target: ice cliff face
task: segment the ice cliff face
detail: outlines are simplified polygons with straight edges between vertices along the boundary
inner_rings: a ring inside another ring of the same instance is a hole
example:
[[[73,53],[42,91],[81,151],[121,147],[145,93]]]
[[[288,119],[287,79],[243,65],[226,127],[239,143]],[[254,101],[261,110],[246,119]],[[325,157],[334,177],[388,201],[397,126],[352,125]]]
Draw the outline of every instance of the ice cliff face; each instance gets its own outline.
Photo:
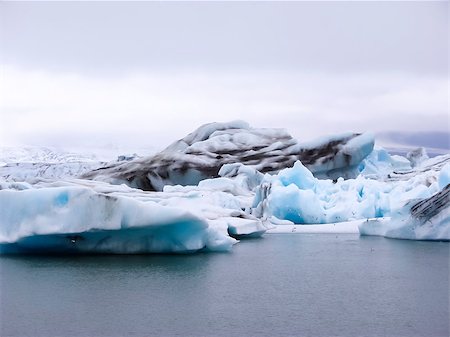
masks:
[[[261,129],[251,128],[247,123],[240,121],[226,123],[213,123],[204,125],[184,138],[174,143],[158,154],[126,163],[98,169],[83,175],[83,178],[99,180],[114,183],[122,183],[145,190],[161,191],[165,185],[197,185],[202,179],[218,177],[220,168],[225,164],[240,163],[253,168],[262,173],[275,173],[285,168],[290,167],[299,159],[315,176],[335,178],[340,176],[351,177],[355,176],[358,164],[373,151],[374,140],[371,135],[347,134],[320,139],[314,142],[301,144],[282,129]]]

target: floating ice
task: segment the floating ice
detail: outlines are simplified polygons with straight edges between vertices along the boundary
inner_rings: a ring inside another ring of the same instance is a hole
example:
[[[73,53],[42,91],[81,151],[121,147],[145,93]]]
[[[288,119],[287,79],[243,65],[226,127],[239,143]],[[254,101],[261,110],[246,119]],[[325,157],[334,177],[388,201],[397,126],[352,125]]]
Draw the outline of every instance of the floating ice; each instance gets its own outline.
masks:
[[[396,213],[413,200],[425,199],[430,197],[439,190],[439,185],[447,184],[449,163],[440,171],[432,170],[428,165],[424,171],[416,171],[416,175],[407,180],[381,181],[366,178],[362,174],[355,179],[344,180],[340,178],[335,181],[317,179],[311,173],[301,162],[296,162],[294,167],[283,170],[276,176],[266,175],[262,183],[257,189],[253,205],[253,213],[263,218],[275,217],[282,220],[287,220],[299,224],[318,224],[335,223],[357,219],[389,217]],[[381,163],[373,163],[378,169],[387,162],[392,168],[392,161],[389,155],[385,155],[381,150],[374,154],[380,159]],[[436,164],[448,159],[448,155],[432,161]],[[368,161],[374,159],[369,156]]]
[[[339,176],[352,177],[358,174],[357,165],[372,151],[374,144],[373,136],[369,134],[364,135],[348,133],[330,137],[325,137],[310,143],[300,143],[294,139],[284,129],[263,129],[251,128],[247,123],[240,121],[226,123],[213,123],[204,125],[184,138],[174,143],[164,150],[156,155],[135,160],[122,164],[116,164],[87,173],[82,177],[118,184],[122,183],[145,190],[161,191],[166,185],[196,185],[203,179],[218,177],[221,167],[226,164],[241,163],[263,173],[275,173],[282,169],[292,166],[296,160],[300,160],[317,176],[334,178]]]
[[[115,185],[91,180],[71,179],[54,181],[42,180],[33,184],[9,182],[0,183],[0,231],[0,240],[3,252],[45,251],[121,253],[174,252],[189,252],[201,249],[214,250],[229,250],[238,238],[261,236],[268,228],[261,220],[250,214],[249,210],[253,197],[252,191],[262,179],[263,175],[251,168],[236,164],[225,165],[220,172],[223,177],[204,180],[197,186],[166,186],[163,192],[148,192],[122,185]],[[68,195],[67,202],[60,207],[59,194]],[[142,214],[138,223],[130,214]]]
[[[3,253],[25,252],[116,253],[191,252],[203,249],[216,250],[229,250],[236,241],[230,237],[209,226],[206,220],[184,209],[163,205],[150,201],[142,201],[125,196],[98,193],[88,187],[65,186],[20,190],[0,190],[0,248]]]
[[[429,198],[416,202],[410,202],[394,214],[388,219],[374,219],[364,222],[359,225],[359,230],[362,235],[375,235],[393,238],[419,240],[450,240],[450,185],[447,185],[443,190],[438,192]]]

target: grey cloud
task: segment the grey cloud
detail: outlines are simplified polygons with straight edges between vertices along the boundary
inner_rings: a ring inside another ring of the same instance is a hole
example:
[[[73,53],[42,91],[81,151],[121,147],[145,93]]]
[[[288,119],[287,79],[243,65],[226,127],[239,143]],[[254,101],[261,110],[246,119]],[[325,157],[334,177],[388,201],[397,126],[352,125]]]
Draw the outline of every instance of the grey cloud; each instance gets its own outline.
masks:
[[[3,62],[47,69],[109,74],[143,69],[206,68],[211,67],[232,68],[276,68],[346,72],[351,71],[400,71],[446,75],[448,67],[448,2],[213,2],[36,2],[1,2],[0,9],[2,58]]]

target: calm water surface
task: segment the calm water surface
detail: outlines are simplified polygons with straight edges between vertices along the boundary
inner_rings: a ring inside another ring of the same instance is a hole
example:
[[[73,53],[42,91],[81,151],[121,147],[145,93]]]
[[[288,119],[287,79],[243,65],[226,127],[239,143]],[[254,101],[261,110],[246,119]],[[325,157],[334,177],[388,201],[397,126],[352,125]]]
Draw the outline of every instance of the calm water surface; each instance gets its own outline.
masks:
[[[0,336],[7,336],[227,336],[449,336],[449,243],[415,242],[354,235],[286,235],[280,234],[243,242],[234,247],[233,252],[188,255],[51,257],[45,256],[0,257],[1,295]]]

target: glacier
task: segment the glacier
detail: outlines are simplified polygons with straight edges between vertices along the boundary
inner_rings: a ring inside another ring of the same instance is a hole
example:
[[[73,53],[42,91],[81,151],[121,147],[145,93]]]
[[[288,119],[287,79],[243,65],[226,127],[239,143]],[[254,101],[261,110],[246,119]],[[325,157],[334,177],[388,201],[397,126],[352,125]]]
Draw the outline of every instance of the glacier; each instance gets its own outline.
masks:
[[[138,158],[131,156],[107,163],[84,160],[97,169],[88,173],[67,169],[82,162],[76,159],[56,161],[45,159],[55,157],[46,150],[45,157],[22,161],[17,165],[9,160],[0,169],[0,253],[106,253],[127,254],[150,253],[183,253],[203,251],[229,251],[237,241],[272,233],[356,233],[414,240],[450,240],[448,194],[450,179],[450,154],[429,158],[424,148],[404,156],[392,155],[375,144],[371,134],[349,134],[327,137],[308,143],[299,143],[281,129],[254,129],[243,122],[207,124],[154,156]],[[42,166],[56,164],[57,170],[47,169],[42,174]]]
[[[89,152],[96,152],[91,154],[87,154],[82,151],[66,151],[56,148],[34,146],[20,148],[0,147],[0,176],[7,180],[22,181],[32,181],[36,179],[62,179],[81,176],[81,175],[111,164],[124,162],[139,158],[139,154],[123,155],[121,151],[119,156],[116,149],[89,149]]]

